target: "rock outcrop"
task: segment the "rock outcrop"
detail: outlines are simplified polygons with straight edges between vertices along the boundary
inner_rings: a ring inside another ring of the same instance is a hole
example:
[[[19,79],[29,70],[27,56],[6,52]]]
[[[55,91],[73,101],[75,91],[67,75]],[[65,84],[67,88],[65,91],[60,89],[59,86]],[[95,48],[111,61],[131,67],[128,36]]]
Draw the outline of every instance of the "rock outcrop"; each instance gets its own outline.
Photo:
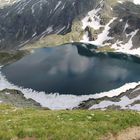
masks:
[[[6,104],[21,108],[40,108],[41,110],[41,105],[33,100],[31,99],[26,99],[21,91],[16,90],[12,89],[5,89],[1,91],[0,92],[0,104]]]
[[[104,97],[96,99],[90,99],[86,101],[84,101],[79,105],[78,109],[92,109],[90,110],[95,109],[111,109],[115,110],[114,109],[118,110],[123,109],[121,110],[125,109],[132,110],[130,109],[135,110],[140,110],[140,86],[138,86],[133,89],[127,90],[129,91],[124,92],[117,96],[111,97]]]

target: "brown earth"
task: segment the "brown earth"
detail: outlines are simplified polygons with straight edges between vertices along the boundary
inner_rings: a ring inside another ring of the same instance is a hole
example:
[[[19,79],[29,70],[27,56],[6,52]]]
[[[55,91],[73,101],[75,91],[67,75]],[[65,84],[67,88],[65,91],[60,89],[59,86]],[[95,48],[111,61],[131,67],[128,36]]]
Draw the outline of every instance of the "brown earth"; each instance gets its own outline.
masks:
[[[140,127],[132,127],[134,128],[129,128],[123,131],[116,135],[110,134],[100,139],[101,140],[140,140]]]

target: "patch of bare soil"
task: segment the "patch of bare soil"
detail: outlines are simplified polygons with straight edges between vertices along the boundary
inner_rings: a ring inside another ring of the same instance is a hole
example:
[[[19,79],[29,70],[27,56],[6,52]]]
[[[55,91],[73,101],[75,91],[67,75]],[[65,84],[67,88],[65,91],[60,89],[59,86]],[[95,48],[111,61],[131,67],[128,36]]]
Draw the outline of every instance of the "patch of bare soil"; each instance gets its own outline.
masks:
[[[132,127],[134,128],[129,128],[123,131],[116,135],[114,135],[110,134],[100,139],[101,140],[140,140],[140,127]]]
[[[27,137],[22,140],[38,140],[34,137]]]

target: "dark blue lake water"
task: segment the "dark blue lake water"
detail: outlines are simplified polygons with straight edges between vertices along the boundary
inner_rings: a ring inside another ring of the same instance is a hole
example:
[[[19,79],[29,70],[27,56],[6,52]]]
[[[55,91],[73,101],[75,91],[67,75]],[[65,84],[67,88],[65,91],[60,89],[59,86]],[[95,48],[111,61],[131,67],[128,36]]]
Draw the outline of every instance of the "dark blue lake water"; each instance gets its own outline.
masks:
[[[44,91],[47,93],[52,93],[57,92],[61,94],[67,94],[82,95],[98,93],[104,91],[106,91],[120,87],[126,83],[140,81],[140,60],[139,58],[122,54],[110,53],[106,54],[102,53],[93,53],[88,49],[82,45],[71,44],[67,44],[59,47],[52,48],[48,48],[36,49],[34,53],[26,56],[20,60],[12,64],[3,67],[2,72],[10,82],[16,85],[25,87],[26,88],[31,88],[38,91]]]

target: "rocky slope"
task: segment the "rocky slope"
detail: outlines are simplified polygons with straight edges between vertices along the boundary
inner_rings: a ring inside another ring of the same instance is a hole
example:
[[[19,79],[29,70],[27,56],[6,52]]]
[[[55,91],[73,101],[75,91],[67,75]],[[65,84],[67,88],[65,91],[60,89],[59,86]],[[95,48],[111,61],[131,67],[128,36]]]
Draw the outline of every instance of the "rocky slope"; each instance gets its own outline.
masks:
[[[5,89],[1,91],[0,92],[0,105],[3,104],[11,105],[19,108],[39,108],[37,109],[41,108],[41,105],[33,100],[31,99],[26,99],[21,91],[10,89]]]
[[[21,0],[16,2],[11,2],[10,5],[4,7],[0,9],[0,50],[14,49],[18,49],[26,44],[26,47],[42,47],[47,46],[58,45],[69,42],[76,41],[90,42],[99,46],[107,46],[112,47],[116,49],[121,48],[130,50],[132,48],[138,48],[140,41],[140,28],[139,24],[140,20],[140,5],[136,5],[133,0],[84,0],[80,1],[76,0],[39,0]]]
[[[97,109],[114,109],[119,110],[121,109],[136,110],[140,111],[140,86],[138,86],[133,89],[128,90],[125,92],[124,92],[117,96],[112,97],[108,97],[106,96],[101,98],[95,99],[90,99],[81,103],[78,108],[83,109],[88,109],[92,110]]]
[[[22,0],[10,6],[8,6],[0,10],[0,49],[16,49],[34,38],[35,40],[46,35],[53,34],[61,34],[63,35],[71,31],[71,27],[73,20],[83,13],[86,13],[97,5],[98,1],[96,0],[83,0],[82,2],[75,0],[44,0]]]
[[[105,0],[101,9],[100,7],[96,10],[90,11],[86,17],[82,20],[83,24],[83,28],[88,28],[83,38],[83,42],[89,42],[101,46],[109,46],[115,49],[121,49],[125,51],[139,47],[140,29],[139,23],[140,21],[140,5],[134,5],[136,4],[130,1],[117,1]]]

